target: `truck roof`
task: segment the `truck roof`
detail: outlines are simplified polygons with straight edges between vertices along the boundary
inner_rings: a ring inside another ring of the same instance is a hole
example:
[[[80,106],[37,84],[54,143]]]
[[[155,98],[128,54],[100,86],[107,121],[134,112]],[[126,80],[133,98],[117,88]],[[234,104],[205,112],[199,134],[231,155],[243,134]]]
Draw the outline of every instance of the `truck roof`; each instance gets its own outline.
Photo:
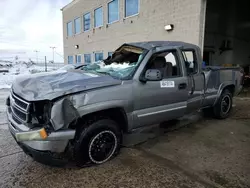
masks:
[[[177,47],[192,48],[199,48],[199,47],[193,44],[189,43],[187,43],[179,41],[144,41],[146,42],[141,42],[127,43],[125,44],[137,47],[143,48],[149,50],[155,47],[159,47],[170,46],[175,47],[179,46]]]

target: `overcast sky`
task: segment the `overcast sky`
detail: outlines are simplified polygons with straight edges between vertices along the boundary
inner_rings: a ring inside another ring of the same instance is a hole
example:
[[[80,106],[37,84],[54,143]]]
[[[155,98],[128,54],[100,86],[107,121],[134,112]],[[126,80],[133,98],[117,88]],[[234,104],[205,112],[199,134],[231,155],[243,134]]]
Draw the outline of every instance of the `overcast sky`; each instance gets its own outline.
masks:
[[[34,50],[39,50],[40,54],[44,54],[49,53],[48,56],[52,54],[50,46],[57,46],[57,52],[61,54],[63,53],[62,25],[62,14],[60,9],[72,0],[0,0],[0,58],[7,55],[11,56],[17,52],[21,53],[25,52],[27,56],[35,56],[35,54],[32,54]]]

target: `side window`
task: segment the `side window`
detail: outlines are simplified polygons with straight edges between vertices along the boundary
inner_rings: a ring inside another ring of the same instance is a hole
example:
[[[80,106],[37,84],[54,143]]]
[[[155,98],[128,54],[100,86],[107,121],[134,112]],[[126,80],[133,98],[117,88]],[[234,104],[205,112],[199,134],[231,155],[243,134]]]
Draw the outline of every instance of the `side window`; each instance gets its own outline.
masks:
[[[95,53],[95,61],[99,61],[103,60],[103,53]]]
[[[84,24],[83,28],[84,26],[84,31],[86,31],[90,30],[91,24],[91,15],[92,14],[88,13],[84,15],[83,18],[83,26]]]
[[[103,8],[101,7],[94,10],[94,26],[95,28],[103,26]]]
[[[73,25],[72,22],[73,21],[67,23],[67,36],[70,37],[73,35],[73,30],[72,32],[73,27],[72,29]]]
[[[81,64],[81,60],[82,62],[81,58],[82,59],[81,56],[82,55],[76,55],[75,58],[77,64]]]
[[[182,51],[182,52],[185,63],[185,67],[186,67],[187,74],[194,74],[198,72],[198,64],[195,54],[195,52],[191,50],[186,50]]]
[[[68,56],[68,64],[73,64],[73,56]]]
[[[127,17],[135,15],[139,13],[139,0],[125,0],[125,17]]]
[[[78,18],[74,19],[74,34],[79,34],[81,31],[81,20],[79,16]]]
[[[91,62],[91,54],[84,54],[84,60],[85,64],[90,64]]]
[[[146,66],[146,70],[151,69],[156,69],[160,70],[163,76],[163,78],[180,77],[181,75],[180,63],[178,57],[177,52],[175,51],[166,51],[168,52],[164,52],[158,53],[153,55],[150,60]]]

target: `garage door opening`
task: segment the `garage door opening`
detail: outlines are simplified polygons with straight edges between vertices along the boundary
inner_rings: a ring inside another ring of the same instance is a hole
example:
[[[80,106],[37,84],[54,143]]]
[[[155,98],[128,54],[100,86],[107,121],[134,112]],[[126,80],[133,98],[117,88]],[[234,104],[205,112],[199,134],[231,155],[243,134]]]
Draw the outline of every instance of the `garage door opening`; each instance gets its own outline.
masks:
[[[203,59],[206,65],[221,66],[240,66],[245,69],[245,73],[249,74],[250,70],[250,12],[249,14],[250,0],[239,0],[241,1],[233,0],[207,0],[206,20],[205,31],[204,46],[204,50]]]

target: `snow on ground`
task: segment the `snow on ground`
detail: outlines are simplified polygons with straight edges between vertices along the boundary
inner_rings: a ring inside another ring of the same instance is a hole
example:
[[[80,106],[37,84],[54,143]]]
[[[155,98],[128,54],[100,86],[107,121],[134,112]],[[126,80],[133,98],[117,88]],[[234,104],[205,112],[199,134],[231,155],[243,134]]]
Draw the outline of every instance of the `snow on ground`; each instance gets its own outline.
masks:
[[[18,64],[12,64],[12,67],[9,67],[8,70],[10,72],[6,73],[0,73],[0,89],[9,88],[11,87],[13,81],[20,75],[28,75],[40,72],[45,72],[45,68],[40,66],[38,66],[34,64],[20,63],[16,63]],[[47,71],[49,72],[57,69],[53,67],[47,67]],[[6,68],[5,69],[6,71]]]

